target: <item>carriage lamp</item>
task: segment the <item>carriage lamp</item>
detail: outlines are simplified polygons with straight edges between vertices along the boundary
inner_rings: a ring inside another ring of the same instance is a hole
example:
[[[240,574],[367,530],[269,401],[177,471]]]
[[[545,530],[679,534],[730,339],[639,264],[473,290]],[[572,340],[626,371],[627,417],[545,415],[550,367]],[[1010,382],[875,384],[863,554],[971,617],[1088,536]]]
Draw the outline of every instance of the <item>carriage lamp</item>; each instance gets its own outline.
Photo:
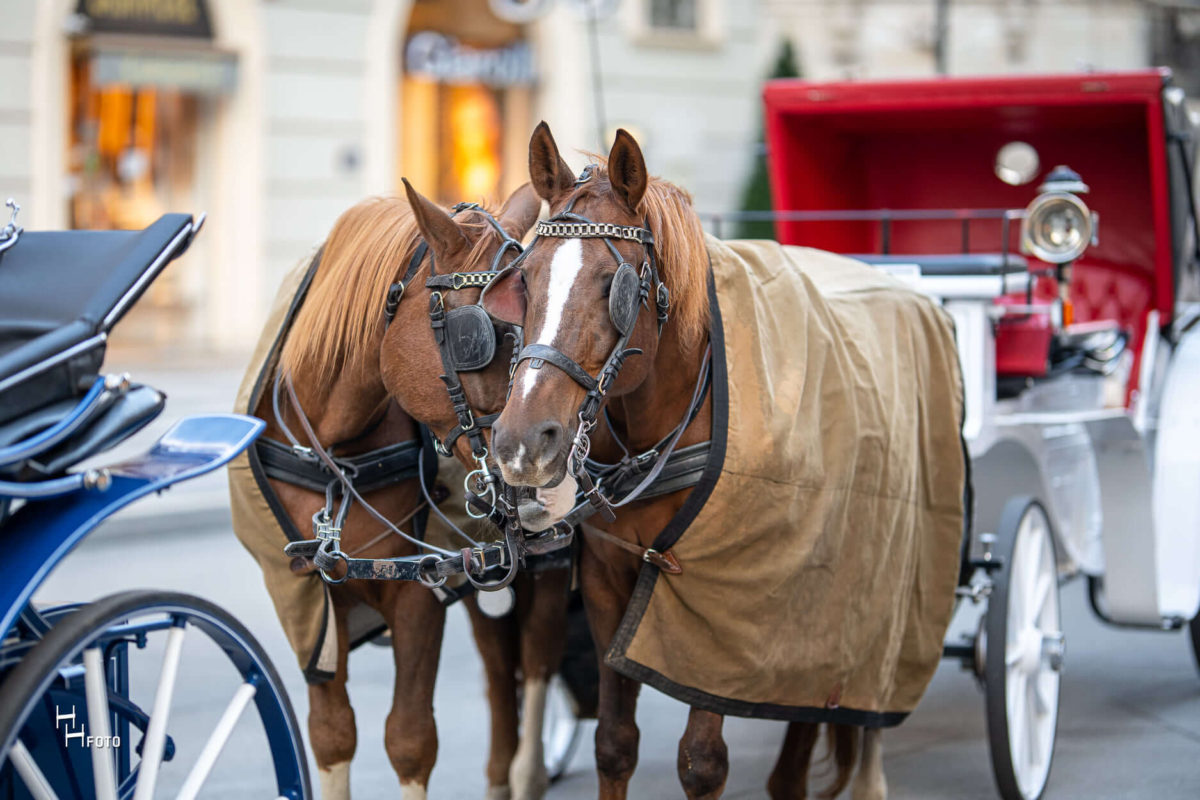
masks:
[[[1039,189],[1039,194],[1026,209],[1021,228],[1021,250],[1049,264],[1054,264],[1061,305],[1061,324],[1068,327],[1074,322],[1073,308],[1069,294],[1072,263],[1083,254],[1089,245],[1096,242],[1098,216],[1088,208],[1080,196],[1088,192],[1089,188],[1075,171],[1061,165],[1054,168]],[[1032,283],[1027,291],[1032,292]]]
[[[1095,241],[1097,218],[1079,196],[1088,192],[1088,187],[1072,169],[1060,165],[1053,170],[1039,189],[1039,194],[1026,209],[1021,230],[1022,250],[1047,263],[1064,264],[1075,260]]]

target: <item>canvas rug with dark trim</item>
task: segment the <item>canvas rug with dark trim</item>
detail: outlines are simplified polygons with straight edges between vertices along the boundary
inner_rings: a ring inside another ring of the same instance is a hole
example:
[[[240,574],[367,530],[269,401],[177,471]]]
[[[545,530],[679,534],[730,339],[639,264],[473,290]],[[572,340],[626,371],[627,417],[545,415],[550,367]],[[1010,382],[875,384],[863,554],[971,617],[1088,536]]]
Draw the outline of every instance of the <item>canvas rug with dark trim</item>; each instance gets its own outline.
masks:
[[[865,264],[828,253],[764,242],[710,240],[713,365],[713,443],[704,478],[653,546],[661,552],[671,549],[684,569],[681,575],[665,575],[644,564],[635,593],[606,659],[617,670],[691,705],[731,715],[881,726],[897,724],[917,705],[938,664],[954,603],[964,528],[965,459],[961,436],[963,390],[951,319],[935,302]]]
[[[308,681],[315,684],[333,678],[337,656],[337,632],[328,588],[316,573],[294,574],[283,548],[290,541],[312,537],[311,531],[298,531],[277,499],[252,447],[229,464],[228,470],[233,526],[237,537],[256,560],[263,572],[264,582],[288,640]],[[284,339],[319,261],[319,252],[301,261],[283,280],[234,402],[234,411],[253,415],[273,379],[275,366]],[[439,508],[462,529],[481,538],[496,538],[479,531],[481,523],[465,515],[462,486],[466,471],[454,458],[439,458],[438,479],[449,491]],[[387,626],[377,612],[362,603],[349,613],[348,634],[351,649],[383,632]],[[442,546],[451,546],[453,537],[433,515],[426,526],[426,539]]]

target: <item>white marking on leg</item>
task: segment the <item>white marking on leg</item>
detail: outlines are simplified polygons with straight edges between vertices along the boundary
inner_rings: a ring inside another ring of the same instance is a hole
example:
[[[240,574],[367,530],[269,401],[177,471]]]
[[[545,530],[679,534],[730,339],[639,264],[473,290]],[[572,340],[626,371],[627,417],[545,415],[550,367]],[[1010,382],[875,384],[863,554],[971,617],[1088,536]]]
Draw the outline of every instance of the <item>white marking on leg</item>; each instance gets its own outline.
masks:
[[[542,732],[547,692],[547,681],[543,678],[533,678],[525,681],[520,740],[510,770],[510,782],[513,800],[541,800],[549,786],[542,741]]]
[[[578,239],[565,239],[560,243],[551,260],[550,280],[547,297],[546,312],[542,327],[533,342],[552,346],[562,324],[564,311],[574,285],[582,271],[583,264],[582,251],[582,241]],[[522,380],[522,400],[526,399],[532,391],[540,371],[529,369],[528,361],[524,361],[521,366],[525,371]]]
[[[427,800],[427,789],[425,786],[414,781],[415,782],[401,782],[401,800]]]
[[[485,800],[512,800],[512,794],[509,786],[505,785],[501,786],[489,786],[485,795]]]
[[[350,761],[331,765],[328,769],[322,768],[318,769],[318,774],[322,800],[350,800],[350,775],[349,771]]]
[[[862,736],[862,751],[860,767],[853,781],[851,793],[852,800],[886,800],[887,794],[886,779],[883,771],[881,729],[877,728],[864,728]]]

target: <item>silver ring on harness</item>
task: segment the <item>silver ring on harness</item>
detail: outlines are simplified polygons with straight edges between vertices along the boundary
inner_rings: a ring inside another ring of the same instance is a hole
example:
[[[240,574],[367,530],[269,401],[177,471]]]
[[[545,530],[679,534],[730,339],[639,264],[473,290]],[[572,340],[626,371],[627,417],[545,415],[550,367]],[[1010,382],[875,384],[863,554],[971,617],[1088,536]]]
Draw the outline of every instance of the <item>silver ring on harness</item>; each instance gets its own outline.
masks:
[[[345,553],[340,550],[335,550],[331,552],[327,551],[319,551],[328,557],[332,557],[335,561],[340,561],[346,565],[347,571],[345,575],[339,579],[333,578],[326,569],[322,568],[318,570],[321,577],[327,584],[334,585],[339,585],[346,582],[349,577],[349,560]]]
[[[433,589],[438,588],[445,584],[446,580],[445,576],[437,576],[437,567],[442,558],[436,554],[431,553],[423,556],[417,561],[417,577],[419,582],[428,588]],[[428,576],[431,569],[433,577]]]

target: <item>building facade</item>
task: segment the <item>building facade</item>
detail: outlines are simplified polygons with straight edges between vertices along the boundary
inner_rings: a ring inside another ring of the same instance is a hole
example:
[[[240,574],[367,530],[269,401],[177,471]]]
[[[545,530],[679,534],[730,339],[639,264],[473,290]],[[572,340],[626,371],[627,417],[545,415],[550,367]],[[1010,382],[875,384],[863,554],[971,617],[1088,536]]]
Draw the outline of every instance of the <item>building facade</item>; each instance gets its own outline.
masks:
[[[743,182],[758,151],[760,84],[783,38],[793,41],[806,78],[928,76],[938,69],[938,50],[950,74],[1144,67],[1152,54],[1148,5],[1130,0],[955,0],[946,4],[940,44],[936,0],[155,0],[0,0],[0,196],[18,198],[26,227],[142,227],[164,211],[208,212],[205,231],[182,262],[173,265],[118,331],[117,343],[132,350],[241,352],[252,346],[281,275],[325,236],[339,213],[366,195],[396,193],[402,175],[440,202],[500,198],[526,180],[528,135],[539,120],[547,120],[572,167],[587,163],[583,151],[605,151],[617,126],[630,129],[643,145],[650,170],[690,188],[703,211],[736,209]]]

